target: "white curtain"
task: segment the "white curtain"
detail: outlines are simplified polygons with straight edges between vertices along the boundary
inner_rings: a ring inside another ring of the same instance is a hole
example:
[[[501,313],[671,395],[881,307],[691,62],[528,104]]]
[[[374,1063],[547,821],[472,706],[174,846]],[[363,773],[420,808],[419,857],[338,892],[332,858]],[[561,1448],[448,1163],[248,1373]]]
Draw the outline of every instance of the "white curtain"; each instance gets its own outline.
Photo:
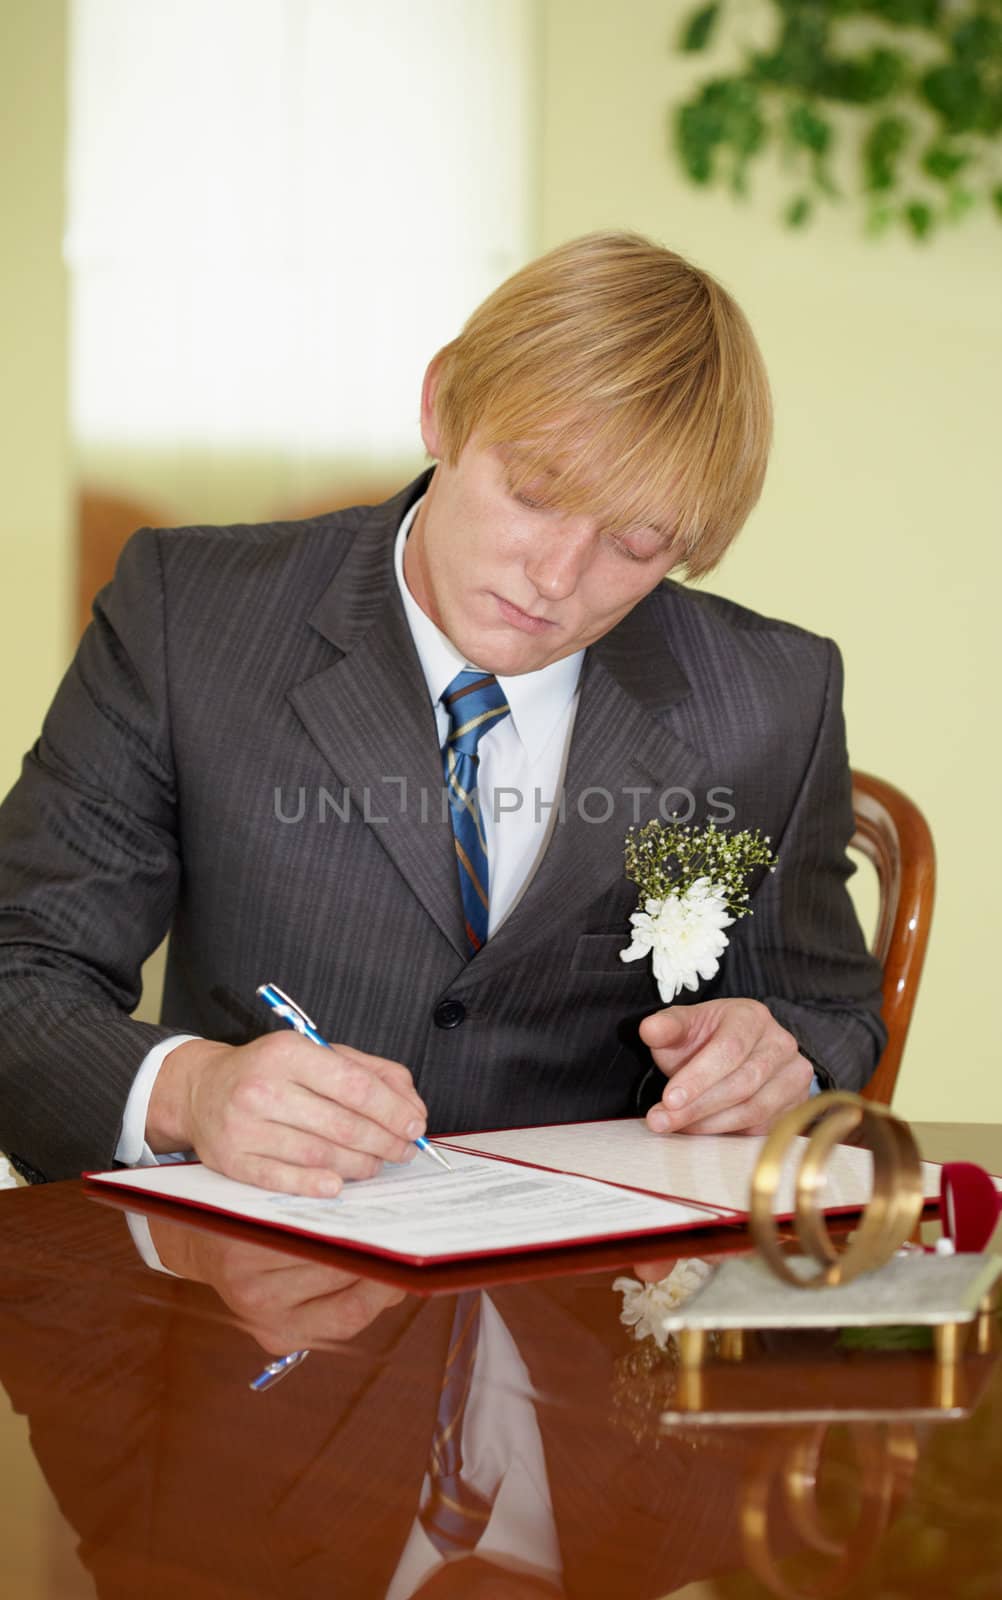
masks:
[[[72,286],[72,404],[75,435],[83,444],[176,445],[384,457],[417,448],[418,392],[424,364],[490,288],[532,254],[534,0],[99,0],[73,0],[67,254]]]

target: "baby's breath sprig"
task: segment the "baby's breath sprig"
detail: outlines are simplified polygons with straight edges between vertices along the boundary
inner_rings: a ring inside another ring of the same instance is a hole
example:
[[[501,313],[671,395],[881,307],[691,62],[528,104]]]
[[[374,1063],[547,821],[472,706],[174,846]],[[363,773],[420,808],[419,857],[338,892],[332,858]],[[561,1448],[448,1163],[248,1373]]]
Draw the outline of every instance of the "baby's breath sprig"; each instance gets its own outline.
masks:
[[[630,827],[625,842],[626,876],[639,887],[641,902],[647,899],[663,901],[670,896],[682,897],[699,879],[708,880],[723,898],[729,912],[736,917],[749,914],[747,878],[754,867],[764,866],[773,871],[777,859],[771,850],[770,839],[757,830],[732,833],[719,830],[713,822],[700,829],[674,821],[665,825],[655,819],[640,827]]]

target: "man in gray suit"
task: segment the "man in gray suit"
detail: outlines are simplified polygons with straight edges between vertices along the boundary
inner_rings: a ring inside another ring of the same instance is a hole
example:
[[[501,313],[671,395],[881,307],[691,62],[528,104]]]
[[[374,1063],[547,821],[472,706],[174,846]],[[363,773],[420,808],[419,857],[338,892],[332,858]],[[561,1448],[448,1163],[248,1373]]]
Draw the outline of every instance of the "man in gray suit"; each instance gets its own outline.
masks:
[[[129,544],[0,819],[0,1143],[31,1176],[51,1178],[189,1149],[236,1179],[321,1195],[411,1153],[419,1133],[646,1113],[653,1130],[760,1131],[819,1082],[861,1088],[882,1048],[878,968],[868,956],[845,889],[852,822],[838,652],[830,642],[663,579],[680,567],[699,577],[720,558],[760,493],[771,415],[762,362],[742,313],[714,281],[673,254],[629,235],[598,235],[561,247],[504,283],[429,367],[422,400],[422,436],[437,466],[391,501],[288,525],[140,532]],[[752,881],[751,915],[736,923],[716,977],[666,1009],[645,963],[621,962],[636,892],[623,873],[627,828],[673,812],[769,834],[780,863]],[[263,1027],[254,989],[274,980],[310,1010],[333,1051]],[[143,959],[171,931],[161,1025],[133,1022]],[[443,748],[453,795],[477,784],[479,828],[443,804]]]

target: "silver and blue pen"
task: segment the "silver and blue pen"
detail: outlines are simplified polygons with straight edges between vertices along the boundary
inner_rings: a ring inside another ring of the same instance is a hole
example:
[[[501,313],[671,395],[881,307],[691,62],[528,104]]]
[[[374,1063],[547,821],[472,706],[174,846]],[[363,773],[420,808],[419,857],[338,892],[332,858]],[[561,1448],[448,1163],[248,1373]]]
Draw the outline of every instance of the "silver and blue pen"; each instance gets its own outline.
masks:
[[[257,993],[278,1017],[303,1036],[325,1048],[332,1048],[319,1032],[311,1018],[282,990],[272,982],[258,986]],[[305,1360],[309,1353],[309,1349],[301,1349],[271,1361],[249,1385],[252,1391],[259,1393],[267,1391]],[[449,1171],[453,1170],[449,1162],[422,1136],[413,1141],[417,1147]]]
[[[319,1032],[310,1017],[281,989],[275,983],[264,983],[257,988],[257,994],[272,1010],[277,1017],[286,1022],[299,1033],[324,1048],[332,1048]],[[413,1141],[419,1150],[430,1157],[446,1170],[453,1171],[447,1159],[422,1135]]]

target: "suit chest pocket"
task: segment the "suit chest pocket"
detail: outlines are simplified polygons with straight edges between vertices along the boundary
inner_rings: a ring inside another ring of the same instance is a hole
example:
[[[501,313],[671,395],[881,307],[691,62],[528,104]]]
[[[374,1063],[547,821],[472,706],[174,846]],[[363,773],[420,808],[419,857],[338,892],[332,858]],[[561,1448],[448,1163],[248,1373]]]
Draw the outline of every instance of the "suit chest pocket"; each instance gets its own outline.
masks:
[[[650,961],[646,960],[625,963],[620,960],[619,952],[626,949],[630,943],[628,930],[623,932],[586,934],[579,936],[575,946],[572,961],[572,970],[577,973],[586,973],[590,976],[631,981],[650,978]]]

